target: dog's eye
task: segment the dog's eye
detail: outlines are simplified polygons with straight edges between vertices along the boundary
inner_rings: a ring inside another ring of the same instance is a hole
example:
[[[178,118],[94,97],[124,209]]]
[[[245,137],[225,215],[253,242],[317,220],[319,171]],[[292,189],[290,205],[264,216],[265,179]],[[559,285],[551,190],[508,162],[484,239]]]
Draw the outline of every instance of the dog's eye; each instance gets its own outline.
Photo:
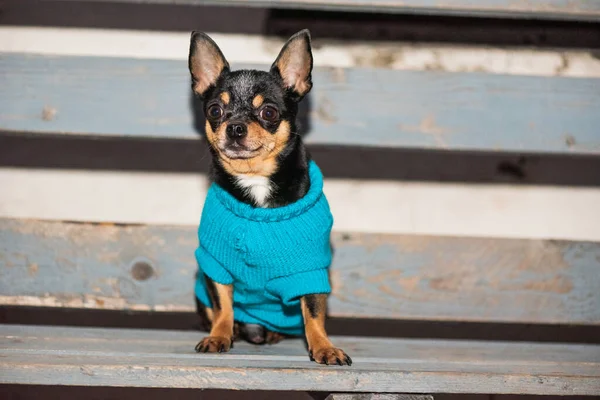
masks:
[[[278,111],[274,108],[269,106],[265,106],[260,112],[260,117],[265,120],[268,121],[275,121],[278,117]]]
[[[221,117],[223,113],[223,110],[219,105],[215,104],[211,106],[208,109],[207,113],[210,118],[216,119]]]

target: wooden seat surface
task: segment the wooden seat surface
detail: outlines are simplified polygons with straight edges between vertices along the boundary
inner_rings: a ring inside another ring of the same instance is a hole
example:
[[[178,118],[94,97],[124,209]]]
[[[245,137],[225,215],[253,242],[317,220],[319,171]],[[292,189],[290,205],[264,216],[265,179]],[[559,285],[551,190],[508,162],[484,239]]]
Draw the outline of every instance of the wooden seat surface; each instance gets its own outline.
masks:
[[[321,366],[309,361],[302,341],[298,339],[288,340],[273,346],[254,346],[240,342],[228,354],[195,354],[194,345],[205,334],[201,332],[4,325],[0,327],[0,383],[19,383],[60,385],[201,388],[362,392],[455,393],[600,394],[600,345],[578,345],[408,339],[381,339],[346,337],[333,338],[334,342],[350,354],[354,362],[351,367]]]

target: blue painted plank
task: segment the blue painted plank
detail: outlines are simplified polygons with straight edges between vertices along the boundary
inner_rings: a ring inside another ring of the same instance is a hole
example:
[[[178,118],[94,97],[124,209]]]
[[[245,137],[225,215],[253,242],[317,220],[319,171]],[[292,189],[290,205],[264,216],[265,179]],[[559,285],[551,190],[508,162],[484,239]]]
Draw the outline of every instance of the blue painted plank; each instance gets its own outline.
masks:
[[[487,74],[399,71],[376,69],[333,70],[324,68],[314,72],[315,85],[310,97],[311,130],[307,137],[307,143],[322,144],[418,148],[530,152],[600,153],[600,79],[559,78],[491,75]],[[2,54],[0,61],[0,130],[91,135],[123,135],[140,137],[199,138],[193,123],[189,78],[186,63],[181,61],[81,57],[56,57],[10,54]]]
[[[330,315],[342,317],[391,318],[415,320],[480,321],[495,322],[600,324],[600,243],[528,240],[457,238],[335,233],[332,238],[335,252],[331,273],[333,293],[329,301]],[[35,305],[108,309],[175,310],[194,311],[194,277],[197,270],[193,254],[197,244],[196,227],[134,226],[127,227],[0,219],[0,304]]]
[[[327,1],[311,0],[176,0],[181,4],[201,4],[274,8],[294,8],[339,11],[430,14],[441,15],[485,16],[542,19],[548,18],[553,19],[596,20],[600,19],[600,1],[596,0],[442,0],[380,0],[376,1],[354,0],[331,0]],[[174,0],[146,0],[147,3],[172,4]],[[119,2],[132,2],[139,3],[139,0],[119,0]],[[111,2],[116,0],[100,0]]]

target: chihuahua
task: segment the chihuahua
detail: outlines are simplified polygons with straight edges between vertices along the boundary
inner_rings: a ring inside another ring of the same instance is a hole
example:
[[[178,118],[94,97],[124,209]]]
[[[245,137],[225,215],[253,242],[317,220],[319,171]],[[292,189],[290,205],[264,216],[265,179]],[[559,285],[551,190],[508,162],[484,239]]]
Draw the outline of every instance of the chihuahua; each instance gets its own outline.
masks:
[[[227,352],[238,337],[256,344],[274,344],[288,336],[305,335],[310,360],[323,364],[351,365],[352,360],[346,353],[332,344],[325,330],[326,298],[331,291],[328,273],[331,257],[330,236],[333,220],[323,190],[323,178],[319,169],[308,153],[298,132],[297,116],[299,103],[312,88],[311,74],[313,65],[310,35],[307,29],[292,36],[285,44],[268,72],[249,69],[233,71],[216,43],[203,32],[193,32],[191,36],[189,63],[193,91],[201,100],[202,110],[206,118],[205,131],[208,147],[212,156],[211,183],[205,202],[198,232],[200,244],[196,251],[199,270],[196,286],[197,305],[210,333],[196,345],[196,352]]]

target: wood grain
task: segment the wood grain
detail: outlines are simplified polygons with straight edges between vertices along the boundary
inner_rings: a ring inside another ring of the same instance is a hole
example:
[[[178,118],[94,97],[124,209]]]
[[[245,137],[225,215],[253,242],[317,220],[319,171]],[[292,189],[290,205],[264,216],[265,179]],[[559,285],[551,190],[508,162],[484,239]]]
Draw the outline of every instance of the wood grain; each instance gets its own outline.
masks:
[[[361,69],[317,68],[313,73],[314,89],[306,102],[305,124],[311,127],[305,141],[310,144],[393,147],[432,149],[504,151],[554,153],[600,153],[600,113],[600,79],[490,75],[482,73],[449,73],[430,71],[396,71],[381,69]],[[4,54],[0,61],[0,130],[85,135],[179,138],[199,138],[193,116],[189,74],[181,61],[90,57],[44,56]],[[266,70],[266,66],[233,65],[234,69],[247,66]]]
[[[334,259],[331,271],[333,293],[329,300],[330,315],[342,317],[389,318],[426,320],[541,323],[600,324],[600,244],[589,242],[468,238],[337,233],[333,235]],[[193,254],[197,243],[196,227],[148,226],[124,226],[0,219],[0,304],[166,311],[194,311],[194,278],[197,268]]]
[[[542,19],[546,18],[557,19],[596,20],[600,19],[600,2],[596,0],[483,0],[381,0],[374,1],[356,0],[331,0],[327,1],[311,0],[178,0],[146,0],[145,2],[161,4],[161,3],[198,4],[263,7],[270,8],[297,8],[339,11],[433,14],[438,15],[489,16],[499,17],[506,16],[524,18]],[[122,2],[132,2],[139,3],[139,0],[118,0]],[[115,0],[100,0],[107,2],[115,2]]]
[[[600,346],[520,343],[358,338],[336,337],[335,341],[349,350],[355,362],[352,367],[320,366],[309,361],[302,340],[289,340],[274,346],[254,346],[239,342],[230,353],[197,355],[192,348],[200,333],[192,332],[77,328],[0,325],[0,383],[55,385],[208,388],[247,390],[291,390],[357,392],[545,394],[600,394]]]

